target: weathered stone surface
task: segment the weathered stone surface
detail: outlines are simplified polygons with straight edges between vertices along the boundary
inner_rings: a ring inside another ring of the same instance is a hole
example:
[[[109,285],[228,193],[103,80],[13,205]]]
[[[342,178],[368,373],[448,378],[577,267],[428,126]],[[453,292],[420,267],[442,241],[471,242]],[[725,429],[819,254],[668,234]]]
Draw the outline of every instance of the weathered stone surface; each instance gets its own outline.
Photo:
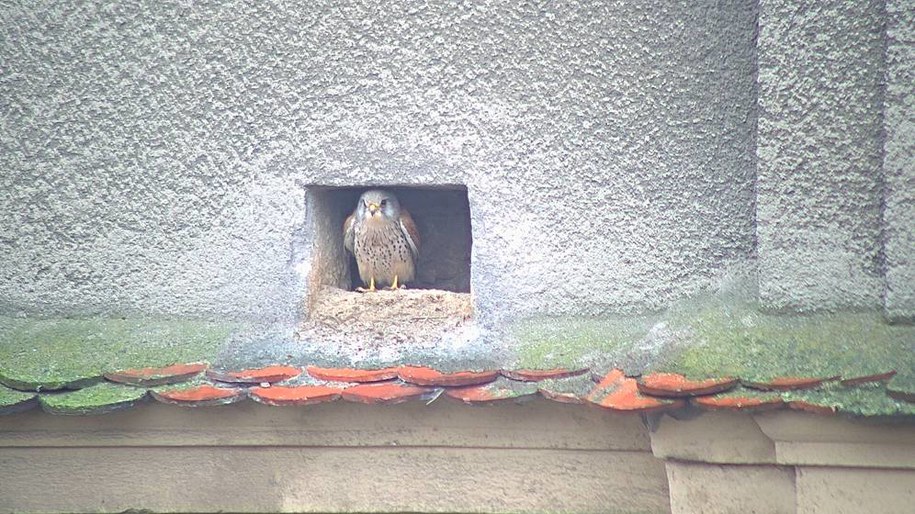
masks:
[[[915,503],[915,470],[858,469],[821,467],[798,467],[796,481],[798,514],[849,514],[869,512],[885,514],[910,514]]]
[[[6,317],[0,316],[0,382],[18,389],[42,391],[88,387],[104,380],[104,373],[123,369],[158,368],[180,362],[197,362],[211,359],[216,349],[238,324],[143,317],[127,318],[96,317],[88,318],[74,318]]]
[[[268,8],[247,3],[147,2],[127,8],[102,2],[41,4],[14,1],[3,8],[0,39],[18,43],[0,47],[6,80],[0,85],[4,105],[0,159],[0,294],[2,311],[87,313],[100,311],[274,317],[295,316],[306,289],[313,252],[304,185],[467,184],[474,238],[472,283],[477,313],[489,318],[538,312],[592,314],[630,307],[657,307],[716,282],[717,272],[754,254],[755,2],[670,4],[659,10],[645,5],[588,0],[577,5],[528,3],[400,4],[379,11],[375,2],[358,1],[330,10],[319,2],[297,2]]]
[[[610,505],[618,512],[659,513],[670,512],[663,464],[646,452],[629,452],[533,449],[408,447],[348,448],[287,446],[223,447],[207,445],[198,447],[132,448],[0,448],[0,465],[5,472],[0,483],[1,512],[94,512],[103,504],[110,513],[136,510],[138,505],[155,512],[585,512],[607,512]],[[49,483],[55,484],[53,494],[48,494]]]
[[[473,408],[456,401],[441,398],[430,404],[419,401],[390,405],[369,406],[345,401],[332,402],[310,408],[281,408],[264,406],[252,401],[216,408],[186,409],[155,402],[103,416],[82,417],[50,416],[38,411],[0,417],[0,447],[114,447],[211,446],[216,439],[222,446],[319,447],[467,447],[590,450],[606,452],[649,453],[651,449],[647,428],[639,417],[614,415],[602,410],[542,401],[500,403],[484,408]]]
[[[791,465],[886,468],[902,468],[915,470],[915,462],[912,458],[912,449],[915,445],[915,432],[912,428],[912,423],[882,424],[851,420],[841,416],[825,417],[802,412],[786,410],[777,412],[765,412],[752,415],[760,429],[774,442],[778,464]]]
[[[706,513],[711,514],[748,513],[763,514],[795,514],[795,495],[794,470],[789,467],[705,464],[667,461],[666,465],[669,482],[672,512],[676,514]]]
[[[776,462],[775,446],[772,440],[763,433],[750,414],[739,412],[707,412],[691,419],[679,420],[668,416],[661,419],[656,430],[651,433],[652,452],[660,458],[731,464],[759,464]]]
[[[758,81],[759,85],[757,217],[759,292],[764,304],[773,309],[810,309],[880,306],[884,287],[880,269],[882,184],[880,179],[882,117],[881,91],[884,36],[881,1],[846,2],[831,0],[807,4],[801,10],[793,0],[767,0],[760,2],[758,49]]]
[[[915,321],[915,255],[912,250],[915,246],[915,115],[915,95],[912,91],[912,85],[915,81],[915,26],[915,10],[909,0],[886,0],[886,59],[883,125],[885,136],[883,148],[884,198],[883,217],[884,221],[885,285],[884,305],[887,316],[892,319]]]

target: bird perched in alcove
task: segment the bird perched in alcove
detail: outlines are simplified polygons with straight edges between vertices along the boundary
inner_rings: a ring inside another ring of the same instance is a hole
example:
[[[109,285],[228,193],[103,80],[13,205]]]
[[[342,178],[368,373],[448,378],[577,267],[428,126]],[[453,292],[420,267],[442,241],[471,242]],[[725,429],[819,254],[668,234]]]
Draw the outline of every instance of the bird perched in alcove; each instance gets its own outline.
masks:
[[[420,238],[415,224],[409,212],[402,207],[394,194],[382,190],[368,190],[361,195],[354,211],[344,222],[344,246],[355,256],[360,277],[367,288],[359,287],[356,291],[375,291],[377,287],[388,285],[391,290],[395,290],[414,279],[420,246]]]

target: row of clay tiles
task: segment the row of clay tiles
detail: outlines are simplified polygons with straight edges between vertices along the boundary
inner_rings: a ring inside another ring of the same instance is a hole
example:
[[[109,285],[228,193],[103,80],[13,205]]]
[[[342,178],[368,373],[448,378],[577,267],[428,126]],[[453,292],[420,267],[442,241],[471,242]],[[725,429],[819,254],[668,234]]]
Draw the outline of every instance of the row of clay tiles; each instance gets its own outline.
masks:
[[[797,399],[784,399],[781,392],[819,387],[826,382],[839,382],[839,377],[817,378],[785,378],[764,382],[742,382],[737,378],[717,378],[695,381],[674,373],[652,373],[634,379],[615,369],[602,376],[591,376],[586,369],[464,371],[447,373],[421,366],[402,366],[370,370],[334,368],[275,366],[236,372],[209,369],[208,364],[198,363],[119,371],[105,374],[109,387],[120,384],[131,386],[135,394],[121,401],[82,407],[60,407],[51,399],[69,393],[51,392],[36,394],[4,409],[8,413],[40,405],[47,411],[60,414],[89,414],[126,408],[150,395],[159,402],[193,407],[228,404],[248,399],[274,406],[307,405],[340,399],[369,404],[394,404],[416,399],[430,401],[443,395],[468,403],[519,400],[537,395],[562,403],[591,404],[614,411],[643,413],[682,408],[689,404],[705,409],[750,410],[792,408],[823,414],[836,413],[836,407]],[[892,372],[841,380],[843,386],[851,387],[866,383],[887,381],[896,373]],[[915,403],[915,398],[904,392],[899,397],[888,391],[895,398]]]

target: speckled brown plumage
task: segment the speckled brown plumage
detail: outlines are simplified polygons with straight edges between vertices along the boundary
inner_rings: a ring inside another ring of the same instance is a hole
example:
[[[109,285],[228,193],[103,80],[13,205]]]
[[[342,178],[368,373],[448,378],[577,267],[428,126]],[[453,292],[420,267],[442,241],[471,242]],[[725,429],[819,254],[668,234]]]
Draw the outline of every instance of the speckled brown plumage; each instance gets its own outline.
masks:
[[[368,190],[361,196],[353,213],[347,219],[344,225],[344,245],[355,256],[361,280],[371,292],[377,286],[389,286],[395,288],[414,279],[420,241],[418,232],[410,214],[400,206],[399,202],[394,194],[381,190]]]

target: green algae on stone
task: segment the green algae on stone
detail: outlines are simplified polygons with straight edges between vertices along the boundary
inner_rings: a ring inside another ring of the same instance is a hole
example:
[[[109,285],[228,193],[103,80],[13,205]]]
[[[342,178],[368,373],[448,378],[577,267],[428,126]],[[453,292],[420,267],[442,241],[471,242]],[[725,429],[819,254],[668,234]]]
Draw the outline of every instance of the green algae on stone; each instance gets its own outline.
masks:
[[[76,319],[0,318],[0,382],[19,389],[34,390],[50,390],[85,387],[101,380],[103,373],[129,368],[160,367],[178,363],[211,360],[221,344],[235,327],[231,324],[182,320],[90,318]]]
[[[671,323],[681,323],[692,338],[677,351],[660,357],[655,370],[678,372],[693,378],[736,376],[746,380],[764,381],[779,377],[811,377],[824,378],[834,376],[855,377],[914,367],[915,361],[912,345],[915,340],[915,327],[886,324],[878,312],[857,312],[786,315],[764,314],[747,305],[728,306],[715,304],[697,312],[694,318],[682,318]]]
[[[508,337],[516,341],[518,361],[514,367],[521,369],[581,368],[590,366],[594,361],[622,357],[642,340],[657,320],[657,316],[609,316],[598,318],[568,317],[550,317],[532,318],[514,322],[508,329]]]
[[[569,377],[553,379],[547,379],[537,382],[538,390],[545,398],[562,403],[584,403],[585,399],[591,391],[593,391],[597,384],[587,374]]]
[[[915,405],[906,402],[893,399],[887,393],[885,385],[881,383],[869,383],[851,387],[847,387],[835,384],[812,390],[790,391],[782,393],[783,399],[788,402],[795,401],[800,401],[819,406],[831,408],[841,413],[854,416],[897,416],[915,417]]]
[[[896,398],[911,402],[915,402],[915,367],[911,367],[900,370],[887,384],[888,393]]]
[[[472,386],[446,388],[444,392],[449,397],[469,404],[478,403],[485,403],[509,400],[522,401],[538,394],[538,387],[536,383],[515,381],[500,376],[497,380],[484,384]]]
[[[147,394],[146,389],[108,383],[101,383],[78,391],[51,393],[45,393],[40,396],[41,403],[45,411],[55,414],[74,415],[101,414],[128,407],[145,398]]]
[[[25,392],[12,389],[0,385],[0,414],[9,414],[26,410],[34,406],[36,402],[37,394],[32,392]]]

